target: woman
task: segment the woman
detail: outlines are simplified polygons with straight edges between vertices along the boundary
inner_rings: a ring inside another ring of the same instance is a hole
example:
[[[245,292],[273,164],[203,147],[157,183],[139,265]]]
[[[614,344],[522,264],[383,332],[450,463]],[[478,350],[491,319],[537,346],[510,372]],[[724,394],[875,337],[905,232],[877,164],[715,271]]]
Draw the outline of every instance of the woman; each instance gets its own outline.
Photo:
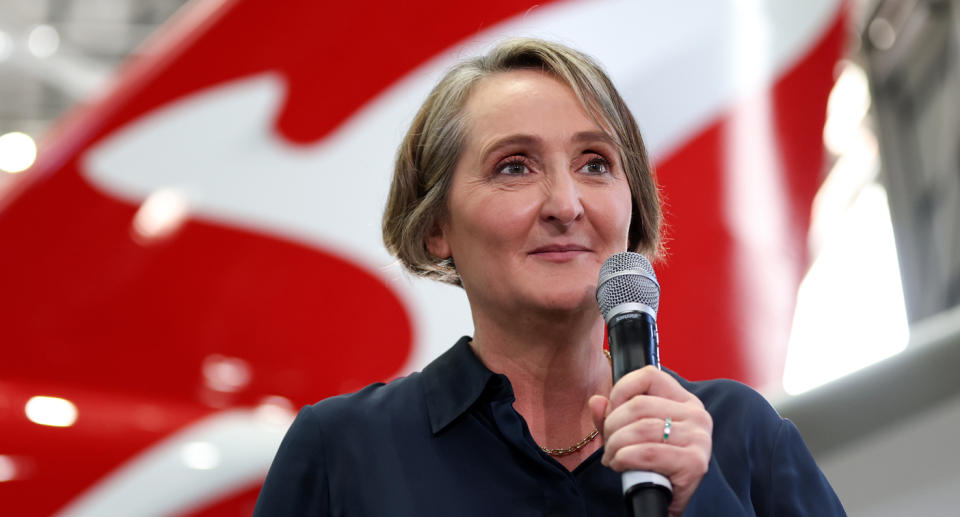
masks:
[[[613,385],[610,362],[603,352],[604,323],[594,297],[599,267],[608,256],[628,249],[654,255],[658,248],[660,215],[655,185],[636,122],[604,73],[589,57],[555,43],[520,38],[500,44],[487,55],[461,63],[443,78],[426,100],[400,148],[384,222],[384,240],[389,250],[413,273],[463,286],[470,304],[476,330],[419,373],[304,408],[286,436],[262,490],[256,515],[625,515],[619,470],[645,470],[664,474],[674,486],[670,515],[837,515],[844,511],[791,424],[781,419],[757,393],[730,380],[694,384],[650,367],[632,372]]]

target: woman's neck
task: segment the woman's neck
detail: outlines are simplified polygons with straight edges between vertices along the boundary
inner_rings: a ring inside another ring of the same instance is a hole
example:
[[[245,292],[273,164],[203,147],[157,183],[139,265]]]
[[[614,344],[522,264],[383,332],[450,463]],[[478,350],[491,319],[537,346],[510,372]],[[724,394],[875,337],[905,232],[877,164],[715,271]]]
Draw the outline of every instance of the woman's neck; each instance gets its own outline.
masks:
[[[515,317],[507,324],[486,320],[482,315],[474,314],[475,334],[472,346],[475,353],[490,370],[508,376],[515,394],[514,408],[522,415],[538,445],[549,448],[566,448],[580,441],[594,429],[587,405],[588,398],[595,394],[608,395],[612,385],[612,375],[609,363],[602,350],[604,325],[600,313],[585,312],[545,318]],[[600,446],[600,440],[594,440],[577,453],[558,460],[571,470]]]

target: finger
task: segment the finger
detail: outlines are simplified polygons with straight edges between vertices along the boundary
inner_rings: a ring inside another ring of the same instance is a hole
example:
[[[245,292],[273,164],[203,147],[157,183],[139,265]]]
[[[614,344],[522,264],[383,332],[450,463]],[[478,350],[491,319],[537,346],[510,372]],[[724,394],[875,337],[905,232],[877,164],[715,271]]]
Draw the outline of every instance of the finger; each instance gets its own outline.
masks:
[[[679,422],[688,420],[702,425],[703,416],[699,413],[704,411],[689,403],[682,403],[659,397],[644,395],[637,395],[609,412],[604,422],[604,430],[608,435],[618,429],[629,425],[639,420],[654,418],[663,422],[666,417],[671,417],[674,422]]]
[[[697,398],[683,388],[672,376],[652,366],[645,367],[628,373],[616,382],[609,397],[614,408],[636,395],[643,394],[661,397],[680,402],[684,402]]]
[[[595,428],[603,432],[605,419],[609,413],[609,400],[601,395],[593,395],[588,401],[588,405]]]
[[[670,508],[671,515],[679,515],[693,494],[709,467],[709,453],[704,458],[704,452],[695,448],[679,448],[653,444],[645,444],[622,449],[607,465],[615,471],[638,470],[657,472],[669,478],[673,486],[673,501]]]
[[[619,450],[636,444],[655,443],[663,441],[665,421],[657,418],[644,418],[619,429],[607,435],[604,444],[604,452],[600,462],[607,466],[617,454]],[[682,441],[679,436],[679,431],[675,431],[677,426],[671,425],[672,446],[682,446]]]
[[[602,462],[607,463],[622,449],[638,444],[662,444],[678,448],[693,448],[706,452],[707,458],[712,447],[712,436],[708,430],[688,422],[676,422],[671,420],[669,431],[665,420],[652,418],[639,421],[606,435],[604,445],[605,449]]]
[[[678,447],[689,445],[691,437],[697,433],[696,428],[672,421],[668,430],[665,419],[655,418],[644,418],[621,428],[608,435],[604,445],[606,449],[605,456],[612,456],[621,448],[640,443],[662,443]]]
[[[709,457],[703,457],[704,451],[696,447],[676,447],[661,443],[645,443],[631,445],[618,449],[608,462],[608,467],[616,471],[641,470],[656,472],[668,477],[676,485],[683,485],[693,479],[698,479],[704,474],[709,463]]]

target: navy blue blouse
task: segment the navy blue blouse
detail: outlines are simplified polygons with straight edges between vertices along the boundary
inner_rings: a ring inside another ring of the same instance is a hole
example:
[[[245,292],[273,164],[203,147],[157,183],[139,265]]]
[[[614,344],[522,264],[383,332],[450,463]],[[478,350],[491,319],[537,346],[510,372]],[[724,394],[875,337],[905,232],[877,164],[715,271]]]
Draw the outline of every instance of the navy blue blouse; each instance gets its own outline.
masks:
[[[334,397],[302,409],[283,441],[262,488],[254,517],[315,516],[625,516],[620,474],[601,465],[602,448],[570,472],[536,445],[522,417],[513,409],[514,395],[508,379],[487,369],[471,350],[467,336],[420,372],[387,384],[376,384],[352,394]],[[691,382],[678,378],[683,387],[701,399],[714,421],[712,457],[709,468],[686,509],[686,516],[723,515],[829,516],[845,514],[839,500],[811,456],[794,425],[781,417],[760,395],[748,387],[730,380]]]

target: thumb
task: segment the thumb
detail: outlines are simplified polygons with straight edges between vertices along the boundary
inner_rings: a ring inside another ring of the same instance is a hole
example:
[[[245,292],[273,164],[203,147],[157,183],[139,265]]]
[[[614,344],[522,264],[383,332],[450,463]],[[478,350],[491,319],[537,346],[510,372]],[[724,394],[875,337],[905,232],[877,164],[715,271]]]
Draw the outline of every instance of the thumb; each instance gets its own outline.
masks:
[[[604,420],[609,413],[609,400],[605,397],[601,395],[593,395],[588,401],[588,405],[595,427],[600,430],[602,436]]]

